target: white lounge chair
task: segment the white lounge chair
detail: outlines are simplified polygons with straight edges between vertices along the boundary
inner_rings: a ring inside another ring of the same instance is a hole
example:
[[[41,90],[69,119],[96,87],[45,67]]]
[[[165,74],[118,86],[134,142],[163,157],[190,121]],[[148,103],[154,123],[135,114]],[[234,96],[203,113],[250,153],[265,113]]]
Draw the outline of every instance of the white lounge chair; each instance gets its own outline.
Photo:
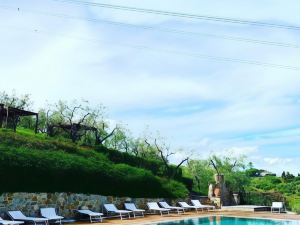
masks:
[[[186,210],[190,210],[194,209],[198,214],[198,209],[201,209],[203,212],[204,207],[192,206],[188,204],[185,202],[178,202],[179,205]]]
[[[25,223],[21,221],[16,221],[4,220],[0,217],[0,224],[5,225],[19,225]]]
[[[159,205],[155,202],[148,202],[147,205],[149,210],[152,211],[156,212],[160,212],[161,216],[163,216],[163,213],[166,212],[169,216],[170,209],[167,209],[159,207]]]
[[[210,210],[210,209],[213,210],[215,209],[215,206],[209,205],[204,205],[198,200],[191,200],[191,204],[192,202],[193,206],[200,207],[204,207],[205,209]]]
[[[35,224],[36,225],[38,223],[46,223],[44,224],[48,225],[48,219],[44,218],[30,217],[25,216],[21,211],[8,211],[8,214],[12,220],[17,221],[30,222]]]
[[[166,202],[162,201],[164,202],[159,202],[159,203],[162,208],[169,209],[175,211],[177,211],[178,215],[179,213],[183,213],[185,212],[184,208],[181,207],[171,206]]]
[[[122,216],[124,215],[126,216],[127,215],[130,220],[131,216],[130,218],[130,213],[131,213],[133,212],[126,210],[121,210],[117,209],[115,205],[113,204],[104,204],[104,207],[107,213],[110,214],[115,214],[119,215],[119,216],[122,221],[124,217]]]
[[[136,208],[136,205],[133,203],[124,203],[125,209],[131,211],[132,211],[132,212],[134,216],[134,218],[136,218],[136,214],[140,214],[142,218],[143,216],[144,218],[144,214],[145,210]]]
[[[282,202],[272,202],[271,210],[271,214],[272,213],[278,210],[278,213],[284,212],[285,210],[284,203]]]
[[[46,218],[50,222],[52,221],[56,223],[57,222],[61,225],[62,223],[62,219],[64,219],[64,217],[57,215],[55,208],[41,208],[40,211],[42,217]]]
[[[100,222],[98,221],[102,222],[103,220],[102,215],[103,217],[103,213],[95,212],[92,211],[88,209],[80,209],[82,210],[77,210],[75,211],[81,215],[88,217],[91,223],[96,222]]]

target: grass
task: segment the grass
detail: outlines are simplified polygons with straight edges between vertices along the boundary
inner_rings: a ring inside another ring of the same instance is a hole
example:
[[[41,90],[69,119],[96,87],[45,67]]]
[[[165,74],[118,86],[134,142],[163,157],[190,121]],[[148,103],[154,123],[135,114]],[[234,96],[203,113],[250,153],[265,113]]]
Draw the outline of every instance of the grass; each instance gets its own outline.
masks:
[[[0,191],[5,192],[14,192],[18,191],[33,192],[68,192],[87,193],[118,196],[141,197],[164,197],[173,198],[186,196],[188,192],[185,186],[180,182],[157,176],[149,170],[122,163],[116,163],[110,160],[107,155],[92,148],[79,146],[63,139],[58,139],[50,138],[42,134],[35,135],[31,130],[19,129],[16,133],[6,130],[0,130],[0,175],[1,179],[6,181],[0,187]]]

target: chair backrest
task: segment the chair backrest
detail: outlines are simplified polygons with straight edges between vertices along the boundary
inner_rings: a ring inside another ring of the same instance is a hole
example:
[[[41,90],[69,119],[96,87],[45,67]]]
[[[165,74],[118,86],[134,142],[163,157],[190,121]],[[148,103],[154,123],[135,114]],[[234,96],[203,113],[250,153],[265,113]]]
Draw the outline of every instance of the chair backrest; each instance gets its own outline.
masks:
[[[178,204],[182,207],[191,207],[185,202],[178,202]]]
[[[20,220],[28,218],[20,211],[8,211],[9,216],[14,220]]]
[[[80,212],[78,213],[87,214],[88,215],[93,213],[91,210],[87,209],[81,209],[76,211]]]
[[[148,202],[147,205],[150,210],[156,209],[160,209],[160,208],[156,202]]]
[[[48,217],[56,217],[57,215],[55,208],[41,208],[40,211],[42,216],[47,218]]]
[[[202,206],[201,202],[198,200],[191,200],[191,203],[195,206]]]
[[[160,205],[164,208],[170,208],[170,205],[166,202],[159,202]]]
[[[132,211],[137,210],[137,209],[134,203],[124,203],[125,209],[130,210]]]
[[[104,209],[105,207],[106,211],[110,212],[114,212],[118,210],[114,204],[104,204]]]
[[[272,207],[281,208],[283,208],[283,202],[272,202]]]

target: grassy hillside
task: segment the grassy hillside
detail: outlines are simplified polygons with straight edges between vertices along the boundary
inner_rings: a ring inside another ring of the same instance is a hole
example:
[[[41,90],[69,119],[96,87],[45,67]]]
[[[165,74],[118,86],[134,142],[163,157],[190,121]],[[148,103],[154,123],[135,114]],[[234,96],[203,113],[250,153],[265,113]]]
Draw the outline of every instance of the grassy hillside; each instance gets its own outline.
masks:
[[[269,199],[272,200],[272,197],[277,199],[281,197],[285,198],[285,200],[289,209],[295,212],[300,213],[300,177],[296,177],[291,179],[283,179],[280,177],[267,176],[265,177],[257,177],[251,178],[251,182],[247,190],[247,191],[251,192],[255,192],[256,197],[252,195],[257,205],[259,203],[264,203],[269,201]]]
[[[34,135],[30,132],[26,130],[20,130],[16,133],[5,130],[0,130],[0,177],[1,181],[0,192],[7,192],[23,191],[30,192],[69,192],[88,193],[119,196],[142,197],[182,197],[187,195],[187,189],[183,184],[177,181],[167,179],[159,176],[145,166],[146,165],[151,168],[151,162],[144,161],[140,167],[133,163],[124,164],[113,162],[110,158],[111,154],[106,153],[110,150],[104,149],[95,149],[88,147],[81,147],[64,140],[52,139],[42,135]]]

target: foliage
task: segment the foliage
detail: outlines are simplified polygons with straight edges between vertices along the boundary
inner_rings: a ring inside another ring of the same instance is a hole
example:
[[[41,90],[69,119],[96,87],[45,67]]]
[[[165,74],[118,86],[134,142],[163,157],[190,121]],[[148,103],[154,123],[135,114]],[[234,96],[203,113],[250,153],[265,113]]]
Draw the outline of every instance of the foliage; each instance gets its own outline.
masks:
[[[292,211],[297,213],[300,214],[300,197],[298,196],[293,195],[291,196],[287,196],[287,202],[290,204],[288,205],[289,207]]]
[[[194,187],[193,188],[194,191],[199,192],[204,195],[206,195],[208,191],[208,185],[214,181],[213,179],[214,171],[211,167],[208,160],[190,160],[188,163],[187,169],[187,173],[193,178]]]
[[[217,174],[222,174],[224,175],[226,184],[229,189],[233,192],[242,192],[244,191],[244,187],[249,183],[249,178],[247,175],[245,170],[246,166],[245,161],[245,156],[235,157],[228,156],[224,157],[220,157],[216,155],[212,155],[209,159],[210,165],[216,170]]]
[[[271,206],[272,204],[272,202],[286,202],[286,200],[283,194],[279,192],[267,192],[251,191],[253,192],[248,192],[244,193],[243,198],[243,204],[252,205],[260,205]]]
[[[114,163],[104,154],[87,147],[81,147],[70,142],[65,142],[47,137],[43,136],[35,136],[28,133],[16,134],[9,131],[0,131],[0,178],[5,181],[0,188],[1,192],[7,191],[12,192],[16,191],[47,192],[70,192],[91,193],[107,195],[138,197],[183,197],[187,194],[187,190],[183,184],[173,180],[167,180],[154,175],[151,171],[131,166],[126,164]]]
[[[282,176],[281,176],[284,181],[287,182],[291,181],[296,177],[294,175],[288,172],[283,171]]]
[[[268,196],[277,193],[277,195],[281,195],[281,201],[285,201],[289,209],[295,212],[300,213],[299,202],[300,204],[300,177],[292,177],[291,175],[289,179],[286,179],[286,174],[291,174],[289,173],[283,173],[285,176],[279,177],[269,176],[252,178],[247,190],[252,195],[251,198],[257,199],[247,202],[248,203],[255,202],[259,203]],[[252,197],[258,195],[260,197]]]
[[[17,92],[14,91],[10,94],[3,91],[4,92],[0,92],[0,104],[4,104],[5,106],[17,108],[26,110],[30,108],[32,104],[32,102],[29,94],[21,95],[20,96],[15,93]]]

